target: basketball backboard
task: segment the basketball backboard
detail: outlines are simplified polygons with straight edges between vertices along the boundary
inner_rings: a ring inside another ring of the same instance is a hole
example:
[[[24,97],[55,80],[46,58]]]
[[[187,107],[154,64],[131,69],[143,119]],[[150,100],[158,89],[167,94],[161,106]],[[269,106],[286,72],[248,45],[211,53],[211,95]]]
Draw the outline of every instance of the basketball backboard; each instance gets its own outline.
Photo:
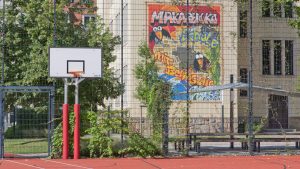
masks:
[[[51,48],[53,47],[49,48],[49,77],[60,78],[74,77],[74,72],[79,73],[80,73],[80,77],[87,78],[100,78],[102,75],[102,50],[99,48]]]

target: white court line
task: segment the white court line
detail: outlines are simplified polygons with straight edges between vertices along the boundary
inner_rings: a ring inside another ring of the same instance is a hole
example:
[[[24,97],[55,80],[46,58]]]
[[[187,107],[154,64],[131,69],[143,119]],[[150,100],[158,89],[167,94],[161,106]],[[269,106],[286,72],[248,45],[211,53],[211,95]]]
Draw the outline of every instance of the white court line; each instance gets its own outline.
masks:
[[[39,169],[46,169],[44,168],[39,167],[32,165],[31,165],[24,163],[14,161],[10,160],[4,160],[6,161],[18,164],[31,167]]]
[[[70,164],[56,161],[49,160],[45,159],[40,159],[42,160],[55,163],[60,164],[61,164],[74,167],[86,169],[94,169],[92,168],[85,167],[83,166]]]

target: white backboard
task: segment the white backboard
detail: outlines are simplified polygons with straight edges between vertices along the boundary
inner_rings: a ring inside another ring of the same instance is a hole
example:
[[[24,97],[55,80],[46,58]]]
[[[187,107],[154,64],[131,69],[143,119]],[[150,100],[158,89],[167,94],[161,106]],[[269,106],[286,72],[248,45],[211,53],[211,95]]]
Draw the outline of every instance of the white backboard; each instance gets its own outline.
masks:
[[[70,72],[82,72],[80,77],[87,78],[100,78],[102,75],[102,50],[99,48],[49,48],[49,64],[48,68],[49,73],[49,77],[60,78],[74,77],[72,76],[74,75]]]

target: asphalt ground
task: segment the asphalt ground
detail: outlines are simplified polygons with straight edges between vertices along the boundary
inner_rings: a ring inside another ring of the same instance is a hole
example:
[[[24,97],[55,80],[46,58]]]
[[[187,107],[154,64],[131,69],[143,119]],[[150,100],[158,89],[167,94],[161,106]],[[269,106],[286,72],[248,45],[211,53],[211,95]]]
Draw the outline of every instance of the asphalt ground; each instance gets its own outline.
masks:
[[[300,156],[203,156],[201,157],[195,157],[173,158],[145,158],[147,159],[139,158],[129,158],[107,159],[87,159],[71,160],[73,159],[65,160],[39,159],[4,159],[0,161],[0,168],[3,169],[300,169]]]

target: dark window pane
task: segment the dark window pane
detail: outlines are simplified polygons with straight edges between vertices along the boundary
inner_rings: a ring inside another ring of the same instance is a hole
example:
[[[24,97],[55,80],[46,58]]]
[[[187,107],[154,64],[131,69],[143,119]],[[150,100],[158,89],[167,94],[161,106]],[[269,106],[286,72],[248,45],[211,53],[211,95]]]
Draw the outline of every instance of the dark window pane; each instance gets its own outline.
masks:
[[[240,82],[245,83],[249,82],[248,81],[248,80],[247,77],[248,79],[247,73],[248,73],[246,68],[241,68],[240,71]],[[240,96],[247,96],[247,90],[240,90]]]
[[[274,7],[274,11],[273,9],[274,16],[281,17],[282,16],[281,5],[281,4],[279,0],[274,0],[274,5],[273,3]]]
[[[262,16],[265,17],[270,17],[270,12],[271,12],[270,8],[270,4],[269,0],[263,0],[262,5]]]
[[[247,96],[247,90],[242,90],[241,88],[240,92],[240,96],[244,96],[243,97]]]
[[[247,10],[241,10],[240,13],[240,37],[243,38],[247,37]]]
[[[288,40],[286,41],[285,42],[285,74],[288,75],[293,75],[293,41],[289,40]]]
[[[248,79],[247,73],[247,69],[245,68],[241,68],[240,71],[240,82],[245,83],[249,82],[248,81],[248,80],[247,77]]]
[[[95,17],[93,16],[84,16],[84,26],[87,26],[90,22],[94,22],[95,21]]]
[[[282,68],[281,63],[282,65],[281,54],[281,41],[279,40],[275,40],[274,43],[274,75],[281,75],[282,73],[281,66]]]
[[[285,5],[284,9],[285,11],[285,17],[288,18],[292,18],[293,16],[293,2],[286,2]]]
[[[270,41],[268,40],[263,40],[262,47],[262,58],[263,56],[262,60],[263,64],[262,62],[262,74],[266,75],[270,75],[270,71],[271,73],[270,68]]]

